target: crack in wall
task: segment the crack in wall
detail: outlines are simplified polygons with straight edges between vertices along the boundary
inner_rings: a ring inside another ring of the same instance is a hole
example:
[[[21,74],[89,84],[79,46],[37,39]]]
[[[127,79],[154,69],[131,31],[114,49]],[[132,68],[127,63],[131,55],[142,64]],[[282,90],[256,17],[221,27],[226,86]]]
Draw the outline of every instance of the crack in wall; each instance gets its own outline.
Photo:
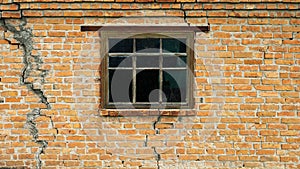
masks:
[[[155,156],[156,159],[157,169],[160,169],[160,165],[159,164],[161,159],[161,155],[157,152],[155,147],[152,147],[156,157]]]
[[[190,26],[190,24],[187,20],[187,16],[186,11],[184,8],[184,4],[182,3],[180,3],[180,10],[183,11],[183,16],[184,14],[183,18],[185,23],[189,26]]]
[[[155,134],[159,134],[159,132],[160,134],[159,129],[156,128],[156,124],[159,122],[160,122],[162,116],[160,115],[162,114],[159,114],[156,120],[153,124],[153,129],[155,130]]]
[[[160,129],[156,128],[156,124],[161,121],[162,116],[159,110],[159,114],[157,118],[154,122],[153,124],[153,128],[155,131],[155,135],[158,134],[160,134],[159,130]],[[154,152],[157,166],[157,169],[160,169],[160,165],[159,164],[161,159],[161,155],[156,151],[156,147],[152,147]],[[148,145],[148,135],[146,135],[145,147],[146,146]]]
[[[299,32],[292,32],[292,38],[289,39],[292,40],[296,39],[296,37]]]
[[[39,132],[35,120],[39,117],[44,116],[49,118],[51,123],[52,128],[56,129],[56,134],[58,133],[58,129],[54,127],[53,121],[51,116],[42,115],[41,112],[42,109],[51,109],[50,104],[48,101],[41,88],[40,88],[44,82],[44,78],[46,74],[46,70],[40,69],[40,65],[42,62],[39,56],[35,56],[32,54],[33,46],[33,41],[32,39],[33,35],[30,29],[24,27],[27,23],[25,18],[22,17],[18,26],[15,26],[9,23],[7,19],[0,19],[0,26],[2,26],[8,31],[13,32],[13,38],[17,40],[23,48],[24,52],[23,57],[24,68],[22,69],[21,76],[21,84],[27,86],[28,90],[32,91],[35,94],[40,98],[40,102],[46,105],[46,108],[38,108],[27,114],[26,124],[33,138],[34,142],[40,145],[35,157],[36,161],[36,168],[39,169],[42,167],[41,155],[48,146],[48,142],[45,140],[39,140]],[[56,137],[54,134],[54,140]]]
[[[146,148],[148,145],[148,135],[147,133],[144,145]]]
[[[28,126],[30,133],[33,137],[35,143],[39,144],[40,146],[36,154],[36,158],[35,156],[37,162],[36,167],[38,169],[40,169],[42,165],[42,162],[40,157],[43,152],[44,154],[44,151],[48,145],[48,142],[44,140],[40,140],[38,139],[39,137],[38,130],[36,126],[35,119],[41,116],[40,109],[34,109],[32,112],[27,114],[27,119],[26,123]]]

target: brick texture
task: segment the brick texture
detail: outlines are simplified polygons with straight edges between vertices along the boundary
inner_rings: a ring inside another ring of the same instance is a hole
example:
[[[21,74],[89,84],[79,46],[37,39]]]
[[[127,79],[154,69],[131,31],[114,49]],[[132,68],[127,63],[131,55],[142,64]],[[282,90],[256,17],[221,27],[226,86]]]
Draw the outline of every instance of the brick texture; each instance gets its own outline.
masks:
[[[300,26],[299,0],[201,0],[55,0],[0,0],[0,160],[0,168],[131,168],[266,168],[295,169],[300,167]],[[196,33],[194,46],[195,58],[194,64],[195,86],[194,92],[195,108],[191,110],[101,110],[101,103],[101,46],[101,38],[97,32],[80,32],[80,26],[85,25],[211,25],[208,33],[200,32]]]

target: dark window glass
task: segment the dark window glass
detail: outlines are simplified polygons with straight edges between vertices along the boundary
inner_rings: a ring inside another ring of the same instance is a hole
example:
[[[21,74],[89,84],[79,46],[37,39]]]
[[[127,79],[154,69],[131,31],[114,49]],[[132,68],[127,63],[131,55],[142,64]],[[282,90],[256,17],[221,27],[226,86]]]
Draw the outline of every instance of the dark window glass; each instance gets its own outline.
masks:
[[[132,53],[133,51],[133,39],[109,39],[109,53]]]
[[[147,38],[143,39],[136,39],[136,52],[141,53],[158,53],[160,50],[160,39],[158,38]]]
[[[120,56],[116,56],[112,57],[109,57],[109,67],[132,67],[132,57],[124,56],[118,57]]]
[[[164,56],[163,59],[163,67],[186,67],[187,65],[186,66],[186,61],[187,57],[185,56]]]
[[[188,101],[187,94],[188,75],[187,70],[187,52],[186,39],[164,38],[130,38],[126,39],[114,38],[109,38],[108,71],[108,102],[117,105],[127,105],[131,103],[137,106],[147,106],[153,104],[160,106],[160,102],[164,103],[168,103],[175,106],[179,103],[185,103]],[[162,50],[163,54],[159,54]]]
[[[159,92],[154,92],[158,90],[154,90],[156,89],[159,89],[159,70],[145,70],[138,72],[136,76],[136,101],[139,102],[158,102],[159,100]]]
[[[137,67],[159,67],[159,56],[137,56],[137,61],[136,63]]]
[[[123,70],[119,69],[117,70],[109,70],[109,102],[132,102],[132,88],[131,84],[132,78],[132,70]]]
[[[186,70],[166,70],[168,71],[163,71],[163,91],[167,99],[162,101],[173,102],[185,102],[186,94],[186,80],[187,76],[186,74]]]
[[[162,40],[162,49],[164,53],[169,53],[167,52],[176,53],[185,53],[186,51],[186,47],[185,43],[187,41],[184,39],[165,38],[163,39]]]

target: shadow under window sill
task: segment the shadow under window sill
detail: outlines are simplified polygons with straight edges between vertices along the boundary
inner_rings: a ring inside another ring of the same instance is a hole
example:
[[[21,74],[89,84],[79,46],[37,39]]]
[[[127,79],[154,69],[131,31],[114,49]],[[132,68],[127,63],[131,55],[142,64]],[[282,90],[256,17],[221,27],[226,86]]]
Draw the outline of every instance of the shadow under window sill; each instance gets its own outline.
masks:
[[[197,111],[194,109],[102,109],[99,111],[100,115],[101,116],[116,117],[137,116],[193,116],[197,115]]]

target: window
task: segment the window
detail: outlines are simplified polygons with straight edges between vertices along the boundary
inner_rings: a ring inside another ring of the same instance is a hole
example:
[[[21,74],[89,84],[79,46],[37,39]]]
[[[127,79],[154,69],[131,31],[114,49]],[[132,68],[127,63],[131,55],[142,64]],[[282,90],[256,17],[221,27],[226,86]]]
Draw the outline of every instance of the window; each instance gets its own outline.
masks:
[[[193,68],[192,63],[193,59],[192,48],[193,33],[189,32],[182,33],[178,32],[157,32],[145,33],[139,32],[135,33],[129,32],[120,32],[106,31],[101,33],[104,51],[104,56],[103,72],[102,76],[104,80],[103,87],[103,103],[105,108],[160,108],[164,109],[173,108],[189,108],[192,104],[192,86],[191,79],[193,72]]]

